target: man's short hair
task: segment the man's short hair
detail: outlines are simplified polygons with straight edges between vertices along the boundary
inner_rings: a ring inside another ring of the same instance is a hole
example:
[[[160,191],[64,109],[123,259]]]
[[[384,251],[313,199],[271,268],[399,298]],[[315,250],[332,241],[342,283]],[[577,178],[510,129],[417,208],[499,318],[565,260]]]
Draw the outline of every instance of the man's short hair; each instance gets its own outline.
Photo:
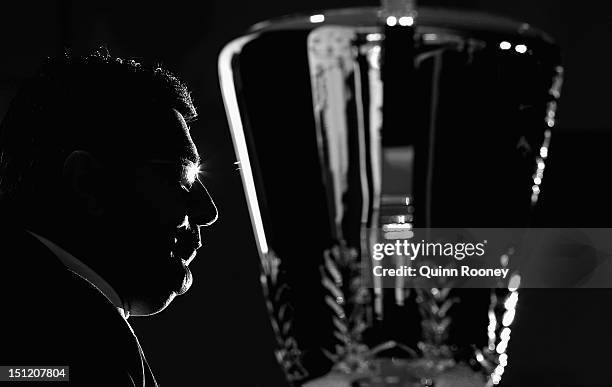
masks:
[[[154,113],[160,109],[176,109],[188,122],[196,118],[196,112],[187,88],[177,77],[159,66],[145,66],[133,60],[112,57],[106,49],[101,49],[90,55],[83,57],[73,57],[68,54],[47,61],[38,75],[24,83],[12,102],[0,126],[0,204],[9,202],[30,201],[45,190],[42,186],[61,179],[61,171],[64,160],[73,150],[85,150],[103,159],[112,155],[124,157],[129,154],[136,155],[140,144],[154,125]]]

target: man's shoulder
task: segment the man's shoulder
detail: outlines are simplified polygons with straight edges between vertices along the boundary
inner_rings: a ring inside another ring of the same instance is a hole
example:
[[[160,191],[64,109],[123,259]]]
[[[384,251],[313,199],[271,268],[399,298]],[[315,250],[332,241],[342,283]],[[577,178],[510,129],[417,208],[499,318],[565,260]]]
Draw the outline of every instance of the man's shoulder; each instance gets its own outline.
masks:
[[[26,365],[45,365],[62,364],[71,366],[71,376],[89,378],[93,373],[104,372],[106,376],[124,380],[131,386],[130,380],[141,378],[143,363],[139,345],[128,324],[106,297],[87,281],[69,270],[40,242],[24,230],[5,230],[0,236],[0,287],[4,296],[3,329],[8,335],[0,352],[0,361]]]

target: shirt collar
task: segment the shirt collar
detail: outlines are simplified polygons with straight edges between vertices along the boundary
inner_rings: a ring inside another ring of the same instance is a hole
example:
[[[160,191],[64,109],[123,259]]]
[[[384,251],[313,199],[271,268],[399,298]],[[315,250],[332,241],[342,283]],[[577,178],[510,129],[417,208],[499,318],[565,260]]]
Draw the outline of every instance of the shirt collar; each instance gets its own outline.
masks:
[[[49,240],[33,232],[27,231],[32,235],[38,239],[42,243],[70,270],[88,282],[101,292],[119,311],[122,316],[126,319],[129,317],[129,312],[119,295],[107,281],[106,281],[92,269],[84,263],[65,250]]]

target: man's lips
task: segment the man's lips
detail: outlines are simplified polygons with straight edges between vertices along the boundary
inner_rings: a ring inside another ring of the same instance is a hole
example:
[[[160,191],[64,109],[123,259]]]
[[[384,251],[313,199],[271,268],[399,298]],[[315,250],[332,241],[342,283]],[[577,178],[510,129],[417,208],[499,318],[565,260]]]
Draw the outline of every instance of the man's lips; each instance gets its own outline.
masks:
[[[188,266],[192,262],[196,255],[197,250],[202,246],[201,242],[199,238],[180,238],[180,236],[175,238],[170,253],[172,259],[176,259],[182,267],[183,274],[179,287],[176,291],[176,295],[182,295],[191,287],[193,280],[192,274]]]
[[[176,241],[172,249],[173,256],[182,260],[187,267],[195,257],[197,251],[202,245],[200,241],[192,241],[180,242]]]
[[[188,266],[195,256],[197,252],[194,250],[189,254],[182,255],[181,253],[178,253],[171,249],[170,254],[171,261],[174,261],[175,268],[178,268],[179,264],[181,268],[180,273],[176,273],[180,275],[180,278],[176,278],[181,282],[177,283],[177,287],[175,291],[177,295],[181,295],[185,293],[191,286],[193,281],[193,277],[191,271]]]

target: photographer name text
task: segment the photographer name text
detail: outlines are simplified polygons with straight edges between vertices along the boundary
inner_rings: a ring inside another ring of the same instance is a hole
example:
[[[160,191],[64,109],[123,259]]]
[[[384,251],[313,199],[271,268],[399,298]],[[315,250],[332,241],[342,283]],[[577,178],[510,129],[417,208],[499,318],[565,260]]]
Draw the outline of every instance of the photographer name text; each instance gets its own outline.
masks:
[[[373,273],[375,277],[422,277],[430,279],[444,277],[498,277],[505,279],[509,272],[509,268],[472,268],[466,265],[461,266],[457,268],[432,267],[424,265],[417,268],[416,267],[402,266],[394,268],[385,268],[381,266],[373,266]]]
[[[412,261],[421,257],[449,258],[454,261],[462,261],[466,258],[475,257],[482,257],[485,253],[486,240],[475,243],[452,243],[430,242],[423,240],[418,242],[406,240],[397,240],[393,243],[375,243],[372,247],[372,258],[374,262],[380,261],[387,257],[405,257]],[[462,277],[494,277],[506,279],[510,270],[506,268],[476,268],[465,265],[453,267],[434,266],[430,264],[397,266],[392,268],[376,265],[372,267],[373,275],[377,277],[421,277],[425,278]]]

